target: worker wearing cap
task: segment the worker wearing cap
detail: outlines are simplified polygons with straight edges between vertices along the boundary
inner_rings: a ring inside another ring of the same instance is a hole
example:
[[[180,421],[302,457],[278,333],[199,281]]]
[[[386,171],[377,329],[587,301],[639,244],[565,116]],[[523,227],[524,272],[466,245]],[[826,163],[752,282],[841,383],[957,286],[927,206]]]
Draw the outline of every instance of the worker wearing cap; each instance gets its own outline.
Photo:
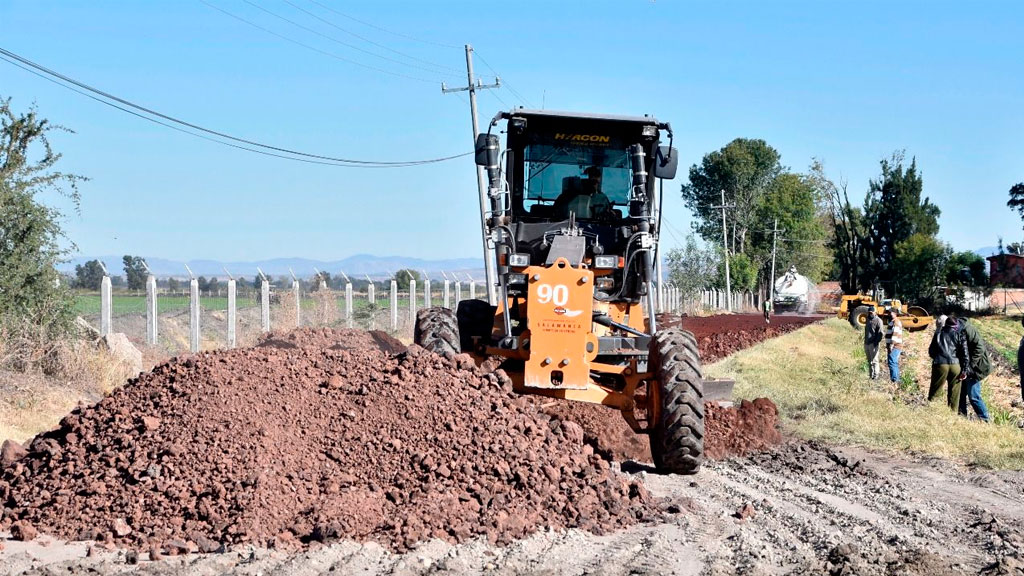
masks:
[[[878,379],[879,375],[879,362],[878,357],[884,329],[882,320],[877,314],[874,307],[870,307],[868,311],[868,315],[864,330],[864,348],[869,367],[869,373],[872,380]]]
[[[766,324],[770,324],[770,319],[772,311],[772,303],[770,298],[765,298],[763,305],[763,310],[764,320]]]
[[[887,314],[889,321],[886,333],[887,358],[891,382],[899,382],[899,360],[903,346],[903,326],[898,317],[898,311],[894,308],[887,308]]]
[[[959,378],[961,369],[957,353],[959,336],[957,332],[957,322],[955,318],[941,315],[937,323],[937,329],[929,347],[929,355],[932,359],[931,380],[927,400],[932,401],[938,394],[945,382],[947,390],[947,404],[954,413],[958,412],[961,393],[961,382]]]

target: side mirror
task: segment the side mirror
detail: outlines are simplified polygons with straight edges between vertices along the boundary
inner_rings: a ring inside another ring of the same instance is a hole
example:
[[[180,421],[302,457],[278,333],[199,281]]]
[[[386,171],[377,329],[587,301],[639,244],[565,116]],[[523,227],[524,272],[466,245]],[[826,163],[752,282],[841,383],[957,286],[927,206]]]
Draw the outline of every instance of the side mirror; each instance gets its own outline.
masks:
[[[475,161],[476,165],[488,168],[497,168],[499,161],[499,139],[497,135],[486,133],[482,133],[478,135],[475,146]]]
[[[678,163],[678,154],[676,149],[665,146],[660,146],[657,151],[655,159],[655,177],[663,179],[674,179],[676,174]]]

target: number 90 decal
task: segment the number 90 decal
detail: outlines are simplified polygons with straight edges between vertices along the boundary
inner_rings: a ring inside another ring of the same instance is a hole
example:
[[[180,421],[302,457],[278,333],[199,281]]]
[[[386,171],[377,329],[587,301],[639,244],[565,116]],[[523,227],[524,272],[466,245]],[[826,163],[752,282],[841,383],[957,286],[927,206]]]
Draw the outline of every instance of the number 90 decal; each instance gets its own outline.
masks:
[[[542,304],[553,303],[557,306],[564,306],[568,303],[569,295],[569,290],[567,286],[558,284],[554,285],[546,284],[540,284],[536,286],[538,302]]]

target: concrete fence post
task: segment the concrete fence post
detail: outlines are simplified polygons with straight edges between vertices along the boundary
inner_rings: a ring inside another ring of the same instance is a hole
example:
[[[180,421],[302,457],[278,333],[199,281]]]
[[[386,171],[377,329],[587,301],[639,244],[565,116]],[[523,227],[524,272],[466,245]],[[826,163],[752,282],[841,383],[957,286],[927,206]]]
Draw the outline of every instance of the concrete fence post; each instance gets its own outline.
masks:
[[[111,333],[112,297],[112,286],[110,276],[104,275],[101,281],[101,304],[100,327],[100,336],[106,336]]]
[[[423,294],[423,300],[424,308],[430,308],[432,304],[431,284],[429,279],[425,277],[424,281]]]
[[[269,332],[271,327],[270,320],[270,286],[267,280],[263,279],[261,283],[260,301],[261,307],[261,328],[264,333]]]
[[[157,345],[158,337],[157,315],[158,310],[157,301],[157,285],[155,276],[151,275],[147,275],[146,288],[146,303],[147,325],[147,344],[153,346]]]
[[[200,297],[198,280],[193,277],[190,281],[190,319],[189,323],[190,345],[190,352],[195,353],[200,352]]]
[[[471,279],[469,283],[469,299],[471,300],[476,299],[476,281]]]
[[[452,308],[450,298],[450,281],[445,278],[443,285],[443,293],[442,300],[444,308],[450,309]]]
[[[376,298],[375,289],[375,285],[371,280],[367,287],[367,298],[368,302],[371,306],[375,306],[377,302]]]
[[[455,284],[454,301],[452,309],[457,309],[459,303],[462,299],[462,290],[461,281],[456,281]]]
[[[354,315],[353,308],[353,288],[351,283],[347,282],[345,286],[345,319],[347,328],[352,328]],[[369,288],[372,292],[372,283]]]
[[[410,318],[414,319],[416,314],[416,281],[414,278],[410,278],[409,289],[409,310]]]
[[[237,287],[235,278],[229,278],[227,285],[227,345],[229,349],[235,348],[237,344],[237,336],[236,332],[237,322],[236,289]]]
[[[293,279],[292,286],[292,290],[294,295],[294,299],[296,308],[296,328],[301,327],[301,293],[300,284],[297,279]]]
[[[392,278],[390,285],[390,322],[392,330],[397,330],[398,324],[398,299],[397,282]]]

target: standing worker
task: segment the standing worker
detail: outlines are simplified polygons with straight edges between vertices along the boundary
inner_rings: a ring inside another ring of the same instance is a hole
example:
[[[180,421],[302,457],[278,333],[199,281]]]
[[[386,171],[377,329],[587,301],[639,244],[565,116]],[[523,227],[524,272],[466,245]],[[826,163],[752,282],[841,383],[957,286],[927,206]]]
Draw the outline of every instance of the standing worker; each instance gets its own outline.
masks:
[[[981,394],[981,382],[991,373],[991,363],[986,350],[987,346],[975,326],[965,318],[960,318],[957,322],[959,336],[958,340],[957,353],[961,368],[960,378],[961,382],[961,388],[959,410],[960,415],[967,417],[967,405],[970,404],[979,419],[985,422],[990,422],[989,414]]]
[[[766,298],[763,305],[763,309],[764,319],[766,324],[770,324],[770,319],[772,311],[772,303],[770,298]]]
[[[961,391],[961,382],[959,378],[961,369],[957,353],[957,346],[959,337],[957,333],[956,318],[940,316],[937,329],[929,348],[929,355],[932,359],[931,383],[928,394],[928,400],[933,401],[945,381],[947,389],[947,404],[954,413],[958,413]]]
[[[901,322],[898,317],[898,311],[894,308],[887,308],[887,313],[889,320],[888,327],[886,333],[887,359],[891,382],[899,382],[899,360],[903,346],[903,327]]]
[[[1020,374],[1021,402],[1024,403],[1024,372],[1021,372],[1021,368],[1024,367],[1024,337],[1022,337],[1018,349],[1017,354],[1018,370]],[[1024,326],[1024,317],[1022,317],[1022,326]]]
[[[878,358],[879,350],[883,335],[883,323],[881,319],[877,314],[873,306],[869,308],[867,321],[864,330],[864,348],[869,366],[869,372],[871,380],[877,380],[879,376],[879,363]]]

